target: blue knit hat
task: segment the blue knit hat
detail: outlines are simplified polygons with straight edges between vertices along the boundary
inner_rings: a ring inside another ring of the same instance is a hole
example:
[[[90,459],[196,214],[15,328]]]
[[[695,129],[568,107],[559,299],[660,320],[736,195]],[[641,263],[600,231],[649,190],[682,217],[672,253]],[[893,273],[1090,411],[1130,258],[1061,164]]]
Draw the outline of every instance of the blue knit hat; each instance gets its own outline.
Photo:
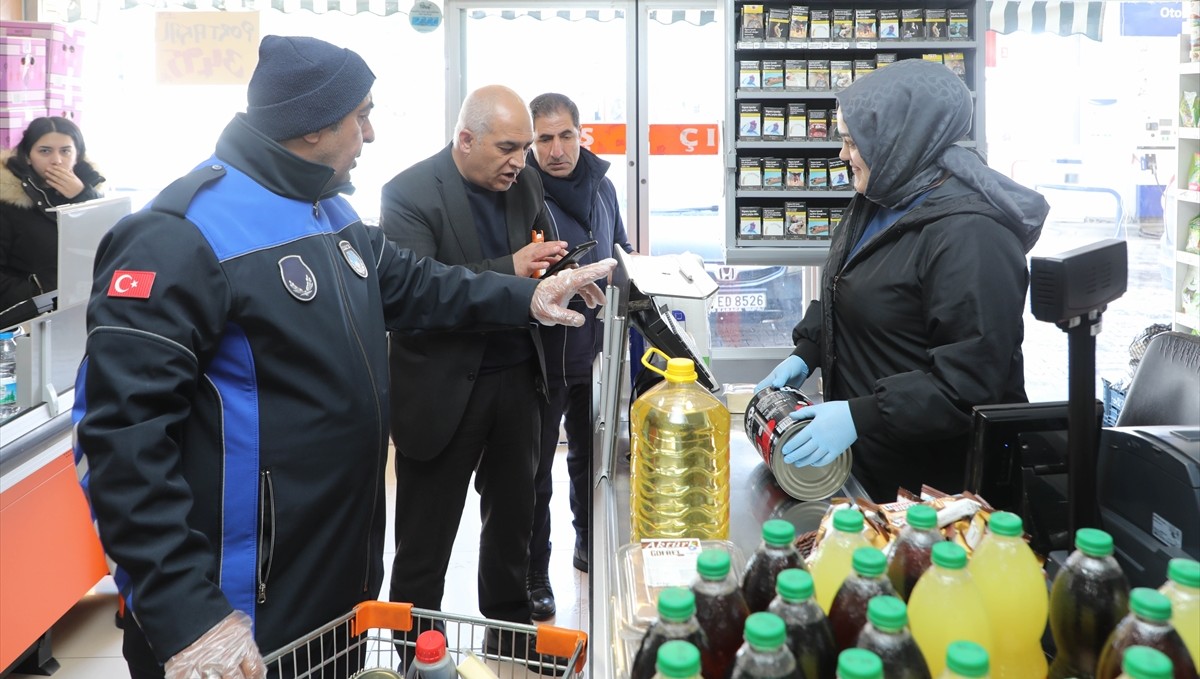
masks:
[[[259,46],[259,61],[249,83],[247,114],[249,124],[274,140],[286,140],[320,130],[340,120],[357,107],[370,91],[376,76],[357,53],[311,37],[289,37],[266,35]]]

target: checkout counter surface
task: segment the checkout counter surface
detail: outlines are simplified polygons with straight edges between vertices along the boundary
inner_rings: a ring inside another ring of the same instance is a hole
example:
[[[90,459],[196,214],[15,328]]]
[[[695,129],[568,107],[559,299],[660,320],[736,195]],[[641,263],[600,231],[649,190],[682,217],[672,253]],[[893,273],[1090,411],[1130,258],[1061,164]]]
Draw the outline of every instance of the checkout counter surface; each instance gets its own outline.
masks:
[[[606,472],[601,466],[606,463],[599,454],[594,461],[598,478],[593,498],[592,556],[590,585],[592,589],[591,676],[595,679],[620,679],[627,676],[627,654],[621,634],[620,592],[618,549],[629,542],[630,531],[628,438],[622,435]],[[732,420],[730,450],[730,493],[731,503],[729,540],[748,558],[761,542],[761,523],[776,518],[788,520],[796,527],[797,535],[816,529],[829,506],[827,501],[801,502],[787,495],[775,481],[772,474],[744,433],[741,414],[733,413]],[[865,497],[865,493],[852,476],[836,496]],[[621,420],[616,426],[627,433],[627,421]]]

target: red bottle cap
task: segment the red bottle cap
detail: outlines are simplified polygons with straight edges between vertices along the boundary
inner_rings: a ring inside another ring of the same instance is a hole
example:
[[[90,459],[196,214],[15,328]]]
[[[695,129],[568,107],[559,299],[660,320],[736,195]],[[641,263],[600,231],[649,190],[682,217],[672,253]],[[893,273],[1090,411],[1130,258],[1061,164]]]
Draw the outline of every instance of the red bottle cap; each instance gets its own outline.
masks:
[[[429,663],[433,663],[438,661],[446,655],[446,641],[442,633],[436,630],[428,630],[419,635],[416,642],[415,656],[418,661]]]

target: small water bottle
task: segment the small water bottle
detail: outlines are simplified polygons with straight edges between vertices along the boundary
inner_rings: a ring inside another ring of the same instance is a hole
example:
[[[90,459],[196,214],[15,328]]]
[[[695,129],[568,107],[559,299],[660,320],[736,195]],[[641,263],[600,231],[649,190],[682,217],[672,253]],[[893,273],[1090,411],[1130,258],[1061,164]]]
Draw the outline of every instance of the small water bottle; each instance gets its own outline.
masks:
[[[17,349],[13,332],[2,332],[0,336],[0,420],[13,416],[20,410],[17,401],[16,354]]]
[[[415,656],[406,673],[406,679],[455,679],[458,675],[457,669],[453,661],[449,656],[446,649],[446,641],[444,636],[439,630],[429,630],[421,633],[416,639]]]

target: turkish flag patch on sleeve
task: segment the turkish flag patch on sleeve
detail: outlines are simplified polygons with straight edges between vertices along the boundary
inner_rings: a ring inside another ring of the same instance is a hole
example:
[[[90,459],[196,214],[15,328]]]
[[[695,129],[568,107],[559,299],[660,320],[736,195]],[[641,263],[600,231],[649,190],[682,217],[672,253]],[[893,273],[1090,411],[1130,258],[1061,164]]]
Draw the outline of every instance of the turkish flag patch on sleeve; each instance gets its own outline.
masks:
[[[124,270],[118,270],[113,273],[107,295],[111,297],[118,297],[148,299],[156,276],[156,272]]]

